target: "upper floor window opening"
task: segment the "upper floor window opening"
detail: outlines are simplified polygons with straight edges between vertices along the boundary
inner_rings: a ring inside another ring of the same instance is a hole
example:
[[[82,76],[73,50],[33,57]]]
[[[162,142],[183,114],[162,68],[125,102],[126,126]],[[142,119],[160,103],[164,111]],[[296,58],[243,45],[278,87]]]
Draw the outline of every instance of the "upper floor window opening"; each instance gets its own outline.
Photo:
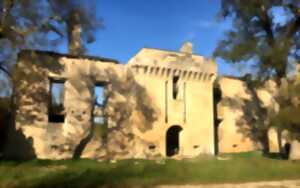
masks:
[[[179,86],[178,81],[179,83],[179,76],[175,75],[174,74],[172,81],[172,93],[173,99],[176,99],[174,100],[178,99]]]
[[[65,119],[64,97],[65,88],[64,87],[65,80],[58,80],[50,79],[50,86],[49,90],[50,94],[50,98],[48,112],[48,120],[49,122],[58,123],[63,123]]]

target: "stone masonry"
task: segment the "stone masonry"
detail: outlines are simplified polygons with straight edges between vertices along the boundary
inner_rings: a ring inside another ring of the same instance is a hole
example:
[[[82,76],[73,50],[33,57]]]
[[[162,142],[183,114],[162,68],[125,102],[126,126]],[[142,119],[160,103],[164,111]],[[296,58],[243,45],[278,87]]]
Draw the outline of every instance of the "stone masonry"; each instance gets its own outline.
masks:
[[[149,159],[170,157],[179,158],[189,158],[204,154],[213,155],[219,152],[232,152],[253,151],[261,148],[260,144],[255,138],[250,130],[251,122],[248,117],[251,110],[256,112],[255,100],[265,101],[266,105],[271,105],[272,95],[271,91],[263,88],[256,99],[244,81],[240,79],[227,77],[217,77],[217,66],[214,61],[192,53],[192,43],[185,43],[179,52],[147,48],[142,49],[125,64],[120,64],[113,59],[68,55],[49,52],[33,51],[24,51],[20,52],[17,65],[15,70],[16,100],[17,105],[15,125],[10,129],[5,151],[6,157],[23,158],[58,159],[77,158],[90,158],[99,160],[110,159],[143,158]],[[51,83],[62,83],[63,89],[61,112],[59,122],[53,122],[49,114],[51,110]],[[103,88],[103,105],[95,105],[95,92],[94,88],[99,85]],[[101,123],[95,123],[95,117],[102,117]],[[216,88],[219,93],[219,101],[216,102]]]

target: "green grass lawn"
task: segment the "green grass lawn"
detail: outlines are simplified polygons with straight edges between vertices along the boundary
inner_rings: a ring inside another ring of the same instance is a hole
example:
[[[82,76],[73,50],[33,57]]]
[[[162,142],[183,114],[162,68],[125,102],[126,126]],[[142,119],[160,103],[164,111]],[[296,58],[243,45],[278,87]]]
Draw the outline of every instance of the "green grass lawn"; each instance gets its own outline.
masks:
[[[203,156],[195,159],[178,161],[174,160],[165,160],[162,165],[154,161],[144,160],[125,160],[114,163],[104,162],[98,162],[91,160],[79,160],[51,161],[37,160],[25,162],[12,162],[6,161],[0,162],[0,187],[7,188],[18,187],[22,188],[31,187],[55,188],[60,187],[80,188],[93,187],[99,187],[106,184],[110,187],[133,187],[134,185],[145,186],[149,186],[161,184],[184,184],[238,182],[290,179],[295,179],[300,178],[300,162],[294,162],[272,158],[263,157],[260,153],[252,152],[254,153],[247,153],[226,155],[231,160],[218,160],[214,157]]]

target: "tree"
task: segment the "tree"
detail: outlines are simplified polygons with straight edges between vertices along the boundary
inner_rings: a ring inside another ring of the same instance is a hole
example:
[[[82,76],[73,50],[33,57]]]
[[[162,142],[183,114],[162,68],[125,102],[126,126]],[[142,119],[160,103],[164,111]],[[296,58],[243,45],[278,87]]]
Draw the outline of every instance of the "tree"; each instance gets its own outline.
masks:
[[[221,0],[221,14],[223,18],[231,18],[233,21],[233,28],[226,33],[225,39],[220,41],[213,55],[223,58],[231,63],[250,62],[254,63],[256,71],[255,76],[263,80],[271,78],[275,78],[279,84],[281,78],[286,76],[289,66],[300,60],[300,35],[299,31],[300,25],[300,2],[297,0],[253,0],[249,1],[235,0]]]
[[[96,1],[72,0],[0,0],[0,96],[3,95],[3,91],[11,91],[6,93],[10,98],[2,98],[10,101],[9,105],[0,102],[0,109],[10,113],[9,116],[0,117],[1,120],[0,125],[3,125],[3,119],[7,120],[7,117],[14,120],[15,104],[15,86],[12,78],[17,76],[16,75],[12,76],[12,69],[16,61],[18,52],[23,49],[32,49],[43,50],[53,48],[61,43],[65,39],[69,40],[70,53],[77,55],[78,54],[84,53],[84,45],[94,41],[93,36],[94,32],[101,27],[102,21],[96,16],[95,5]],[[0,134],[2,135],[4,126],[0,126]],[[8,122],[13,123],[13,121],[7,121],[5,126],[7,126]],[[0,147],[2,143],[0,139]],[[9,127],[14,127],[13,125]]]
[[[270,122],[259,125],[264,134],[267,135],[268,126],[272,123],[282,130],[282,125],[292,132],[299,131],[300,123],[295,118],[291,119],[292,114],[299,112],[299,103],[294,103],[293,107],[291,105],[295,98],[300,97],[300,94],[294,82],[288,81],[287,77],[290,67],[296,65],[300,58],[300,1],[296,0],[253,0],[249,1],[235,0],[221,0],[221,14],[222,18],[231,18],[233,22],[233,28],[226,32],[225,39],[220,41],[213,55],[222,58],[231,63],[251,63],[253,66],[252,73],[261,84],[270,79],[275,80],[279,89],[278,95],[274,97],[280,106],[279,112],[272,115],[265,116],[264,122]],[[289,91],[293,91],[291,95],[282,95],[285,93],[289,93]],[[266,111],[261,105],[259,111]],[[251,92],[255,95],[257,93]]]
[[[87,2],[83,0],[49,0],[52,9],[56,13],[66,26],[66,30],[68,38],[69,46],[69,52],[73,54],[80,53],[84,53],[85,49],[82,43],[90,43],[95,41],[94,34],[95,31],[103,26],[102,20],[97,17],[96,12],[96,1],[94,0]]]
[[[38,1],[34,0],[0,0],[0,72],[5,73],[5,76],[10,77],[12,67],[16,59],[16,55],[19,50],[31,48],[32,49],[47,49],[58,45],[65,38],[69,39],[69,43],[75,42],[71,41],[72,33],[74,29],[74,22],[78,21],[82,28],[80,32],[77,32],[77,40],[81,40],[80,37],[82,37],[83,41],[77,41],[80,45],[75,53],[83,53],[84,45],[94,41],[93,33],[102,26],[102,20],[96,16],[95,5],[96,1],[70,0],[42,0]]]

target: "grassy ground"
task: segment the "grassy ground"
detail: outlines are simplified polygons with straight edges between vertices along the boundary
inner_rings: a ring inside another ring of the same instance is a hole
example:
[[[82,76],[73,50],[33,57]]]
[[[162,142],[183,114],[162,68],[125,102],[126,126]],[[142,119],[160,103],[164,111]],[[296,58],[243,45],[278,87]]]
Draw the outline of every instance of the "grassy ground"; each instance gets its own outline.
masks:
[[[31,187],[41,187],[45,188],[49,187],[65,187],[76,188],[99,187],[102,185],[106,185],[110,187],[134,187],[135,185],[144,186],[149,186],[161,184],[186,184],[209,183],[241,182],[270,180],[293,179],[300,178],[300,162],[293,162],[272,157],[273,158],[262,157],[260,153],[245,153],[239,154],[226,155],[231,160],[218,160],[214,157],[203,156],[196,159],[179,161],[173,160],[166,160],[161,164],[154,161],[140,160],[129,160],[119,161],[115,163],[103,162],[98,162],[90,160],[80,160],[74,161],[70,160],[62,161],[42,161],[38,160],[26,162],[7,162],[9,161],[0,162],[0,187],[18,187],[22,188]]]

